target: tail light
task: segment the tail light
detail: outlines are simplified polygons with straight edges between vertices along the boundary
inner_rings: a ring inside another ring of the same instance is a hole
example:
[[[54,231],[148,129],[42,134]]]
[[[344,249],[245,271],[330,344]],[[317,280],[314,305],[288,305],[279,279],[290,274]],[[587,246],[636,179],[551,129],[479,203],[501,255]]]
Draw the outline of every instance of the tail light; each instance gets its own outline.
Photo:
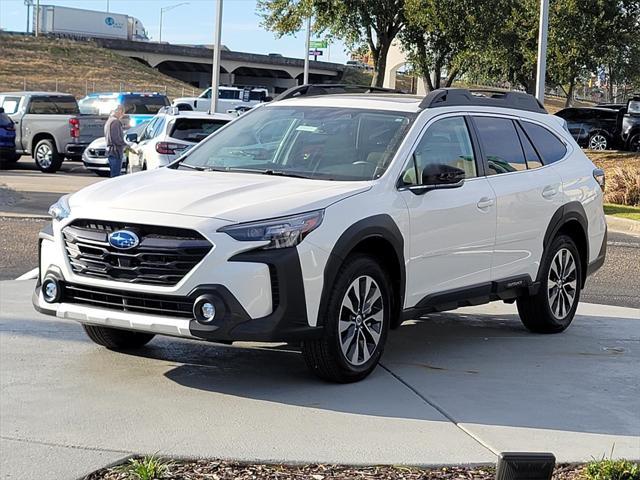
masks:
[[[75,118],[70,118],[69,121],[70,126],[71,130],[70,133],[72,138],[79,138],[80,136],[80,123],[79,119]]]
[[[601,169],[597,169],[599,168],[593,170],[593,176],[599,185],[602,191],[606,190],[605,189],[605,172]]]
[[[180,144],[168,142],[157,142],[155,148],[157,153],[162,154],[173,155],[179,153],[187,148],[187,145]]]

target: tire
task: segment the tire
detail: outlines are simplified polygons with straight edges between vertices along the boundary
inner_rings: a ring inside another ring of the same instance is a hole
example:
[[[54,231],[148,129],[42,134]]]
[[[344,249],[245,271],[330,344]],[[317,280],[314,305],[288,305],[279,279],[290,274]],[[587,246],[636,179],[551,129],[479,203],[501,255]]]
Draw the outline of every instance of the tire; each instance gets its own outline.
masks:
[[[54,143],[51,139],[43,139],[38,141],[33,151],[33,158],[40,171],[47,173],[54,173],[58,171],[63,161],[63,156],[59,154]]]
[[[124,330],[107,327],[96,326],[83,324],[82,327],[89,338],[95,343],[112,350],[125,350],[138,348],[144,346],[156,335],[147,333]]]
[[[582,266],[580,262],[580,256],[574,241],[566,235],[559,235],[550,245],[544,256],[541,266],[540,287],[536,295],[517,298],[518,311],[522,322],[527,329],[535,333],[558,333],[564,331],[572,322],[580,299],[582,276]]]
[[[609,140],[607,136],[600,132],[595,132],[590,134],[588,144],[588,148],[592,150],[600,151],[607,150],[610,146]]]
[[[15,154],[11,154],[4,158],[2,159],[8,164],[12,164],[18,162],[22,155],[17,153]]]
[[[382,355],[388,333],[391,316],[392,294],[391,282],[376,260],[366,255],[355,255],[347,259],[339,271],[329,296],[324,315],[324,332],[322,338],[302,342],[303,357],[310,371],[322,379],[338,383],[348,383],[362,380],[375,369]],[[360,302],[364,291],[365,302]]]
[[[640,152],[640,133],[637,133],[630,138],[629,143],[629,150],[633,152]]]

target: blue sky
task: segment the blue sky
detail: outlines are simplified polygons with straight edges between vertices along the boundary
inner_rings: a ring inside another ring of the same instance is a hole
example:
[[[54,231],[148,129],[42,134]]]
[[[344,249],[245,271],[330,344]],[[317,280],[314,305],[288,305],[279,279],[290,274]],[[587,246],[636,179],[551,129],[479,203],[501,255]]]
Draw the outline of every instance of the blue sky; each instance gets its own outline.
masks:
[[[168,6],[187,1],[189,5],[183,5],[165,13],[163,23],[163,41],[174,43],[213,44],[213,25],[215,13],[215,0],[109,0],[110,12],[127,14],[136,17],[142,21],[152,40],[158,40],[160,7]],[[233,50],[256,53],[266,53],[275,52],[291,57],[304,58],[304,32],[295,37],[289,36],[277,39],[273,33],[264,30],[259,26],[260,18],[256,13],[256,0],[224,0],[222,43]],[[0,0],[0,27],[6,30],[17,31],[24,31],[26,27],[26,9],[23,0]],[[107,0],[41,0],[41,4],[56,5],[106,11]],[[344,63],[349,58],[341,42],[331,45],[330,58],[332,62]],[[328,60],[327,51],[318,60]]]

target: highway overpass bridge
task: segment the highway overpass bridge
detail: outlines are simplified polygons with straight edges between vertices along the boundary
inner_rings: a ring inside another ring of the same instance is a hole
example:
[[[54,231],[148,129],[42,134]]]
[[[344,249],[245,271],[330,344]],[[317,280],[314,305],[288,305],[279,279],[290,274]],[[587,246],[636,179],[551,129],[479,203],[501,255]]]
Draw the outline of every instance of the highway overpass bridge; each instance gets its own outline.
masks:
[[[110,49],[122,55],[133,58],[166,74],[201,88],[210,87],[212,68],[212,49],[204,46],[191,46],[112,39],[94,38],[95,42],[102,47]],[[221,53],[221,83],[230,85],[265,86],[273,93],[278,93],[288,88],[302,83],[304,64],[302,59],[284,57],[277,55],[266,55],[231,51],[223,46]],[[335,63],[310,61],[310,82],[315,83],[339,81],[346,66]]]

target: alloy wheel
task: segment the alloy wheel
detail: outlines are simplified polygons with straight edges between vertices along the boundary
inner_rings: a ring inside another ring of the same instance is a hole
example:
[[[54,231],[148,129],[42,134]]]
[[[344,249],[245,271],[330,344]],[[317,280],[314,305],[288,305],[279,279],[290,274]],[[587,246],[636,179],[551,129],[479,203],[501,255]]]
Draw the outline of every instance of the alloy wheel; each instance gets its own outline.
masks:
[[[606,149],[608,144],[607,139],[604,135],[600,134],[595,134],[590,138],[589,145],[589,149],[593,150],[597,150],[601,151]]]
[[[340,345],[345,358],[351,365],[358,366],[365,364],[374,354],[378,347],[383,330],[384,314],[384,302],[380,287],[374,279],[366,274],[355,279],[348,288],[344,296],[340,310],[338,324]]]
[[[52,161],[52,157],[53,155],[50,147],[45,143],[38,146],[36,150],[36,159],[38,164],[43,168],[47,168],[51,167]]]
[[[577,293],[577,269],[576,262],[572,253],[567,248],[562,248],[555,255],[551,263],[547,283],[547,288],[549,305],[552,312],[557,319],[562,320],[568,316],[574,305]]]

